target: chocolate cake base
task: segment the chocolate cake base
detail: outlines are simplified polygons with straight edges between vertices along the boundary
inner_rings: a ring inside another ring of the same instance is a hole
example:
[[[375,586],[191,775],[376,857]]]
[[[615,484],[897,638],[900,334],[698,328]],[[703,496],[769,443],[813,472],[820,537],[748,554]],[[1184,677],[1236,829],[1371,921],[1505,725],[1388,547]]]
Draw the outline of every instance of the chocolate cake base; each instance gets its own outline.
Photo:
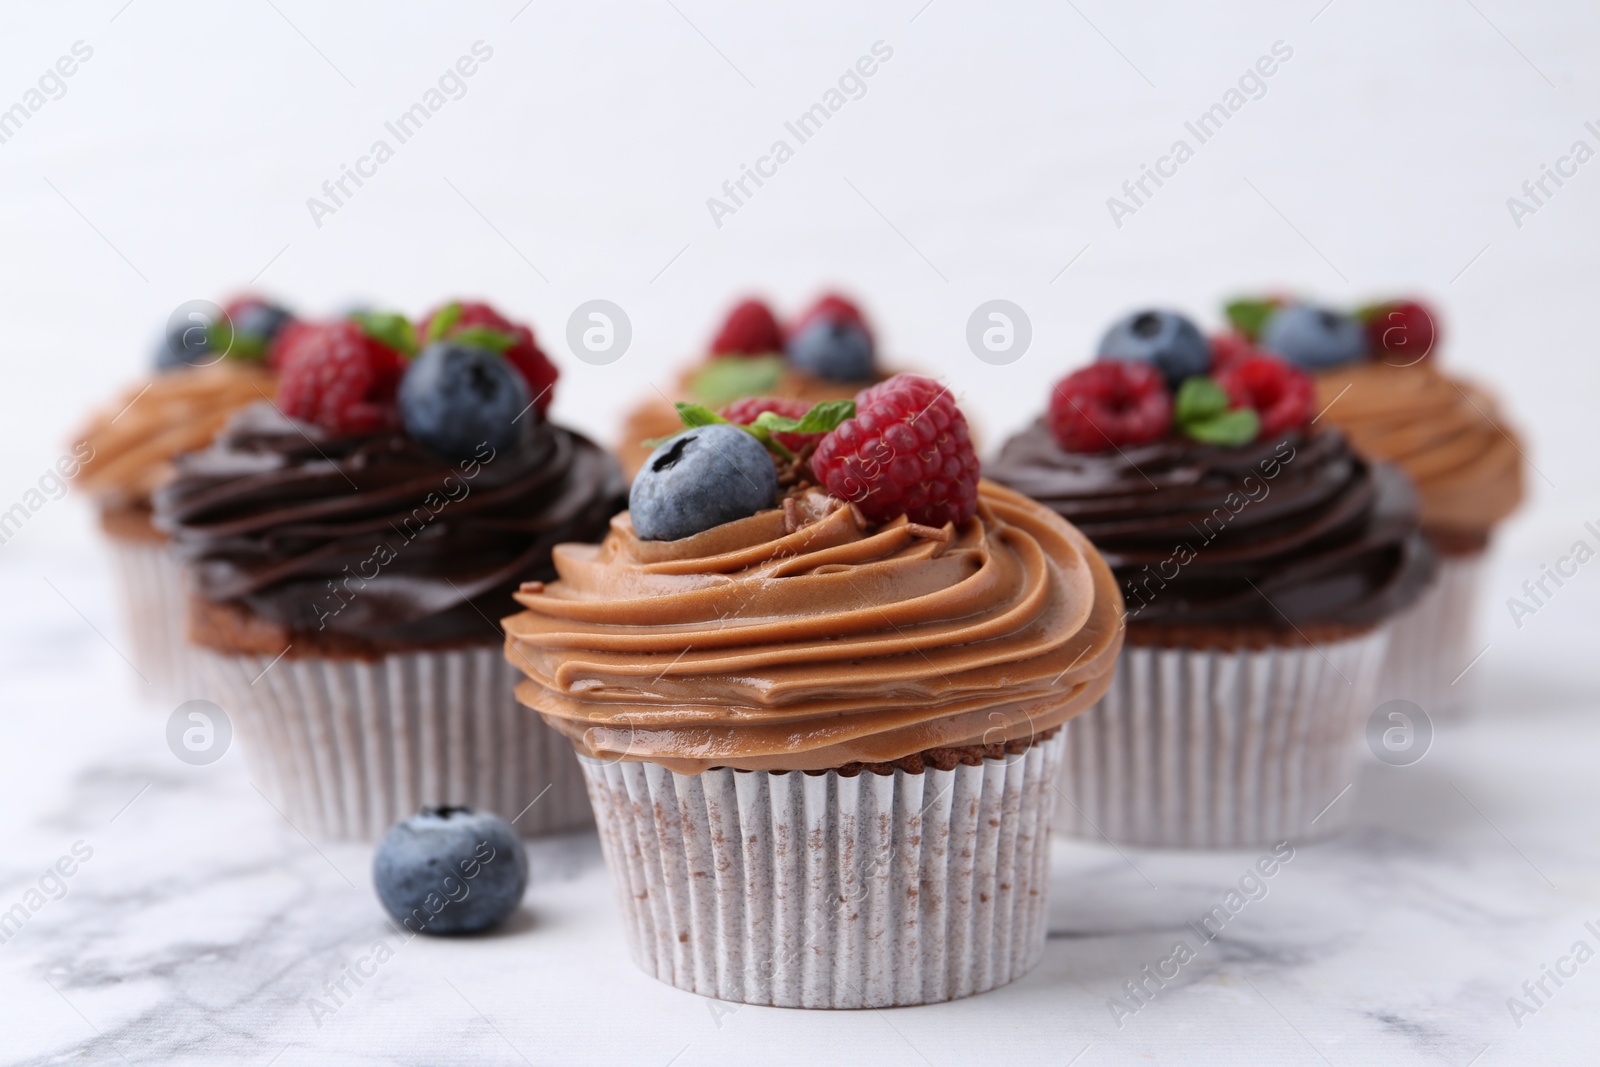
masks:
[[[280,656],[289,659],[312,658],[378,660],[390,654],[497,646],[503,643],[503,637],[493,625],[485,621],[481,637],[432,642],[375,640],[332,631],[308,631],[295,629],[262,618],[247,607],[236,603],[216,603],[191,595],[189,599],[188,637],[194,644],[226,654]]]

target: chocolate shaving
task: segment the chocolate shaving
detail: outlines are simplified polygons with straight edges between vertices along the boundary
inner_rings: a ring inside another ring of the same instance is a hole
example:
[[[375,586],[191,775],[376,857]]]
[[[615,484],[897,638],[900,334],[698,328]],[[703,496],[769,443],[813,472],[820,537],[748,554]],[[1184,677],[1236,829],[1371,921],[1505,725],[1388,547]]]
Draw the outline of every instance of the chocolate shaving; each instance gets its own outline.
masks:
[[[545,588],[545,582],[536,580],[523,581],[519,586],[519,592],[534,594],[542,593]]]
[[[952,539],[953,533],[950,526],[936,528],[922,524],[911,522],[907,522],[906,529],[913,537],[943,542],[947,542]]]

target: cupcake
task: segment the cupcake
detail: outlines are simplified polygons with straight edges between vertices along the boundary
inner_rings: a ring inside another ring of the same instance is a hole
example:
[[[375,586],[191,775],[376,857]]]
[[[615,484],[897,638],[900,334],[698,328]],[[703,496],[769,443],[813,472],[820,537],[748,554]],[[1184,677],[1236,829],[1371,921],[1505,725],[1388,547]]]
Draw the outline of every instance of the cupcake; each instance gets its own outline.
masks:
[[[90,419],[75,438],[74,457],[80,462],[73,483],[93,497],[112,560],[132,663],[156,699],[170,704],[202,695],[203,686],[184,640],[185,596],[181,572],[168,550],[168,537],[152,524],[152,493],[170,477],[175,456],[207,446],[233,412],[272,393],[276,383],[268,368],[267,351],[292,321],[288,311],[254,298],[236,298],[213,325],[185,319],[164,337],[155,357],[156,375],[126,390]]]
[[[1050,819],[1065,722],[1094,704],[1108,684],[1119,647],[1121,602],[1109,570],[1080,533],[1046,509],[980,477],[962,414],[937,382],[904,374],[799,419],[762,415],[754,428],[712,423],[684,431],[656,449],[633,482],[629,506],[600,545],[561,545],[554,554],[558,581],[517,594],[525,610],[505,621],[508,657],[526,673],[517,695],[572,742],[580,756],[634,957],[643,970],[679,988],[728,1001],[811,1008],[880,1007],[950,1000],[991,989],[1025,974],[1043,953]],[[792,459],[763,447],[781,434]]]
[[[1045,505],[1081,528],[1112,566],[1126,602],[1127,647],[1104,701],[1066,727],[1065,793],[1057,824],[1066,833],[1150,846],[1247,847],[1331,832],[1353,805],[1335,802],[1355,777],[1359,747],[1391,621],[1417,600],[1433,575],[1433,557],[1419,530],[1415,493],[1399,470],[1362,458],[1336,428],[1313,423],[1315,386],[1305,372],[1272,357],[1248,354],[1214,371],[1209,345],[1189,321],[1172,312],[1150,311],[1128,317],[1108,334],[1099,361],[1062,379],[1053,389],[1047,416],[1005,443],[990,476]]]
[[[682,429],[675,403],[687,402],[718,410],[744,398],[759,397],[784,401],[783,409],[803,413],[818,402],[853,398],[858,391],[889,376],[878,370],[874,335],[857,305],[839,295],[824,295],[785,330],[766,303],[752,298],[735,305],[711,343],[709,356],[681,374],[672,397],[655,394],[626,415],[617,451],[627,476],[632,477],[655,446],[651,443]],[[736,419],[747,413],[737,410],[725,413]]]
[[[520,582],[552,578],[551,549],[557,542],[598,540],[624,502],[624,484],[614,461],[591,441],[547,421],[542,411],[556,373],[525,331],[474,305],[455,304],[429,317],[420,335],[399,315],[370,315],[304,327],[284,349],[275,403],[259,402],[236,413],[211,448],[179,458],[174,478],[156,493],[157,525],[170,532],[190,581],[189,630],[247,747],[246,755],[267,793],[295,826],[316,837],[373,839],[420,808],[459,805],[496,811],[530,835],[589,823],[583,780],[565,741],[520,711],[513,696],[516,674],[503,659],[497,619],[515,606],[510,595]]]
[[[1311,370],[1317,378],[1318,406],[1327,421],[1343,428],[1358,452],[1402,466],[1420,492],[1422,529],[1439,557],[1439,581],[1396,625],[1379,683],[1380,698],[1406,698],[1435,713],[1460,709],[1466,703],[1466,672],[1484,648],[1474,626],[1484,563],[1494,528],[1514,511],[1523,497],[1523,459],[1520,442],[1492,396],[1480,386],[1444,373],[1438,365],[1439,320],[1416,300],[1375,304],[1348,315],[1304,304],[1239,301],[1229,306],[1230,316],[1243,338]]]

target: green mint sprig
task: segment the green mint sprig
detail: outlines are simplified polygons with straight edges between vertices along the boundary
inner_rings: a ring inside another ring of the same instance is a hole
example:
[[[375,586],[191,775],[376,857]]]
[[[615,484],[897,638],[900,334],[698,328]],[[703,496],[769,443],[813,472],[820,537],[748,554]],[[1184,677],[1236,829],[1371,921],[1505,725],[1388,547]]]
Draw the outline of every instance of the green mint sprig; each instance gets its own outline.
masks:
[[[1174,422],[1177,428],[1188,437],[1201,443],[1232,447],[1241,446],[1255,440],[1260,430],[1260,420],[1256,412],[1248,408],[1229,408],[1228,395],[1214,379],[1204,376],[1196,376],[1184,380],[1174,401]]]
[[[1267,299],[1237,299],[1226,304],[1224,310],[1226,318],[1235,330],[1253,342],[1257,340],[1266,321],[1279,305],[1278,301]]]
[[[855,402],[851,400],[832,400],[816,404],[797,420],[770,411],[761,413],[754,423],[747,425],[732,423],[705,405],[683,402],[675,405],[681,420],[686,428],[720,424],[733,425],[755,437],[765,448],[786,460],[794,460],[794,453],[775,438],[774,434],[787,433],[820,434],[830,432],[855,414]],[[654,448],[668,441],[671,436],[642,441],[644,447]]]
[[[720,407],[743,397],[768,395],[778,384],[786,367],[782,355],[754,357],[727,356],[715,359],[695,375],[689,384],[689,393],[700,403],[712,408]]]
[[[365,334],[408,357],[414,357],[419,349],[417,334],[413,325],[405,316],[395,313],[362,311],[353,313],[350,317],[360,326]]]

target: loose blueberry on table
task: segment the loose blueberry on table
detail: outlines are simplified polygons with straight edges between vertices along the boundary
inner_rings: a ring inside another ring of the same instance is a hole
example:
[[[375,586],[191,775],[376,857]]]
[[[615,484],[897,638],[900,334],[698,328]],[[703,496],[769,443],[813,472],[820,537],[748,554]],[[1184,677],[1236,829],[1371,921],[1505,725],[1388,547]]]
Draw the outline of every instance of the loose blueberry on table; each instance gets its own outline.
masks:
[[[413,933],[450,934],[482,932],[501,923],[517,909],[526,890],[528,874],[526,851],[511,825],[498,815],[465,807],[432,807],[392,827],[380,843],[374,856],[373,876],[378,897],[388,913]]]

